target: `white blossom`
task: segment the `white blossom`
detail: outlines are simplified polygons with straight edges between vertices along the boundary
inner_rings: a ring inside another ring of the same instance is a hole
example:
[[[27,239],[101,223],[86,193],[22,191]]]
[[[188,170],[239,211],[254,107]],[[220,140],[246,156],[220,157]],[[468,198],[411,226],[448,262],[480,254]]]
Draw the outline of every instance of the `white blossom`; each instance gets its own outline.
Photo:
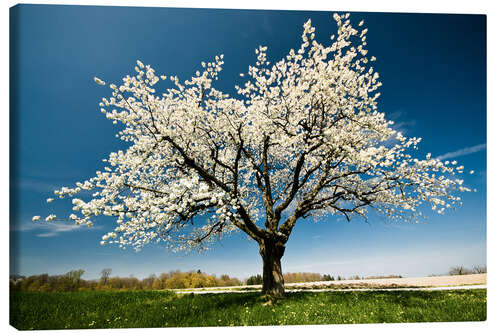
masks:
[[[52,214],[48,215],[45,219],[45,221],[49,222],[50,221],[54,221],[56,219],[56,215],[55,214]]]
[[[114,230],[104,235],[100,244],[111,243],[138,249],[151,242],[164,241],[177,250],[196,248],[204,249],[221,236],[241,230],[257,241],[271,236],[285,243],[298,220],[334,214],[349,219],[356,217],[367,218],[369,211],[375,211],[395,220],[414,222],[421,216],[419,209],[425,202],[440,214],[458,204],[461,199],[452,193],[471,191],[453,176],[464,168],[454,166],[458,163],[432,159],[430,153],[422,161],[412,155],[422,138],[408,138],[391,127],[394,123],[385,119],[385,114],[378,110],[377,100],[381,83],[377,72],[367,64],[366,29],[360,32],[352,27],[347,14],[333,14],[339,28],[332,37],[332,44],[324,46],[315,40],[315,28],[310,20],[304,23],[300,47],[273,63],[268,59],[266,45],[255,48],[256,63],[249,66],[242,86],[236,86],[236,98],[213,87],[224,64],[222,54],[209,62],[203,62],[194,76],[186,80],[170,75],[172,87],[161,93],[156,92],[156,82],[168,78],[138,60],[134,76],[126,75],[120,85],[112,85],[112,95],[100,102],[101,111],[111,121],[122,125],[116,136],[128,145],[127,149],[111,152],[102,171],[97,171],[95,176],[72,187],[64,187],[54,192],[59,198],[72,197],[73,212],[68,218],[79,224],[92,225],[91,218],[101,215],[112,216],[117,220]],[[89,191],[92,197],[78,197],[81,191]],[[48,215],[47,221],[55,220],[55,215]],[[104,81],[94,77],[97,83],[103,85]]]
[[[98,78],[99,77],[94,77],[94,81],[98,84],[101,85],[105,85],[105,82]]]

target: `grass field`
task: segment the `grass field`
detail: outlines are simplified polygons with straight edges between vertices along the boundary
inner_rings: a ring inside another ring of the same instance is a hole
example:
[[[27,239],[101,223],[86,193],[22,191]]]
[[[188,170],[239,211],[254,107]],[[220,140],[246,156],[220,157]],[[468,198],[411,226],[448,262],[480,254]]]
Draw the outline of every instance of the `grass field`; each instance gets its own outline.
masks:
[[[287,294],[286,298],[273,305],[266,305],[259,297],[259,293],[235,293],[195,295],[190,294],[180,295],[165,291],[140,291],[41,293],[18,292],[10,294],[10,323],[18,329],[58,329],[163,327],[234,326],[332,324],[359,323],[449,321],[486,321],[486,289],[474,290],[430,291],[395,291],[327,292],[316,293],[300,292]]]

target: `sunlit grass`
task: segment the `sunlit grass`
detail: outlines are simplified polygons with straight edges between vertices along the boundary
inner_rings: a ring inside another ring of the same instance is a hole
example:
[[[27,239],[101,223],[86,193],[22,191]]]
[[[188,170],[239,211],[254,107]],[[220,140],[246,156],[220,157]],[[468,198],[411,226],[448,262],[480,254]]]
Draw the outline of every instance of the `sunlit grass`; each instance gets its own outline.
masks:
[[[364,323],[399,322],[456,321],[481,321],[486,319],[486,289],[472,290],[434,291],[392,291],[328,292],[312,293],[304,292],[290,293],[275,305],[265,305],[259,297],[259,293],[234,293],[195,295],[190,294],[178,295],[171,292],[145,291],[57,293],[12,293],[10,297],[11,311],[11,324],[18,329],[39,329],[167,327],[287,325]]]

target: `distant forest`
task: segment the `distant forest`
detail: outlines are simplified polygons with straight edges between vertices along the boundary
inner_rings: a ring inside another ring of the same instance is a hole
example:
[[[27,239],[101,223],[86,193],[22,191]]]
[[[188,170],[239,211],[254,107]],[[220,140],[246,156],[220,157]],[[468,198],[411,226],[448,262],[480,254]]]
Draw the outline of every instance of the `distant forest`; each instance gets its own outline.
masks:
[[[174,289],[226,286],[236,286],[244,284],[238,278],[232,278],[225,274],[218,277],[214,275],[209,275],[200,271],[192,271],[188,272],[172,271],[168,273],[163,273],[158,276],[154,274],[142,279],[134,277],[111,277],[111,269],[104,269],[101,273],[101,278],[92,280],[85,280],[81,278],[84,272],[83,270],[74,270],[62,275],[53,275],[43,274],[26,277],[22,276],[11,276],[10,281],[10,289],[16,291],[77,291],[100,290],[151,290]]]
[[[262,277],[259,273],[243,280],[224,274],[218,277],[214,274],[210,275],[199,270],[197,271],[182,272],[178,270],[167,273],[161,273],[158,277],[154,274],[142,279],[134,277],[111,277],[112,269],[106,268],[101,271],[100,279],[88,280],[82,279],[84,269],[74,270],[62,275],[51,275],[45,274],[28,276],[12,275],[9,281],[11,291],[31,291],[40,292],[108,290],[153,290],[176,289],[254,285],[262,285]],[[295,283],[321,281],[334,281],[391,278],[402,278],[402,275],[392,275],[370,276],[361,277],[357,275],[346,278],[338,275],[337,276],[326,274],[303,272],[283,273],[285,283]],[[460,266],[455,266],[450,268],[448,275],[457,275],[486,273],[486,266],[475,266],[471,269]]]
[[[154,274],[142,279],[134,277],[111,277],[112,269],[103,269],[99,279],[89,280],[82,279],[85,270],[79,269],[60,275],[50,275],[46,274],[34,275],[28,277],[17,275],[10,276],[10,289],[13,291],[35,291],[39,292],[58,291],[77,291],[100,290],[153,290],[176,289],[254,285],[258,285],[262,284],[262,277],[260,274],[252,276],[247,279],[243,280],[224,274],[218,277],[215,275],[210,275],[200,271],[196,271],[182,272],[178,270],[167,273],[161,273],[158,277]],[[300,272],[294,273],[285,273],[284,276],[285,283],[295,283],[304,282],[323,281],[346,280],[341,276],[335,276],[327,274]],[[389,275],[369,278],[394,278],[403,276]],[[363,278],[356,276],[352,276],[347,279],[353,279],[358,280]]]

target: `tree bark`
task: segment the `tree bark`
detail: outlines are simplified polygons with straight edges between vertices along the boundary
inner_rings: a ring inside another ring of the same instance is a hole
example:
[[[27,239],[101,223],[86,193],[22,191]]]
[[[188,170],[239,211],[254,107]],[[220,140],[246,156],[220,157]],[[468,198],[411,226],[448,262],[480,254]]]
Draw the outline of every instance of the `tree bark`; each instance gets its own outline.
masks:
[[[284,281],[281,268],[281,259],[284,253],[285,247],[281,242],[269,239],[261,241],[259,251],[263,260],[263,283],[262,292],[264,295],[268,295],[276,297],[284,297]]]

